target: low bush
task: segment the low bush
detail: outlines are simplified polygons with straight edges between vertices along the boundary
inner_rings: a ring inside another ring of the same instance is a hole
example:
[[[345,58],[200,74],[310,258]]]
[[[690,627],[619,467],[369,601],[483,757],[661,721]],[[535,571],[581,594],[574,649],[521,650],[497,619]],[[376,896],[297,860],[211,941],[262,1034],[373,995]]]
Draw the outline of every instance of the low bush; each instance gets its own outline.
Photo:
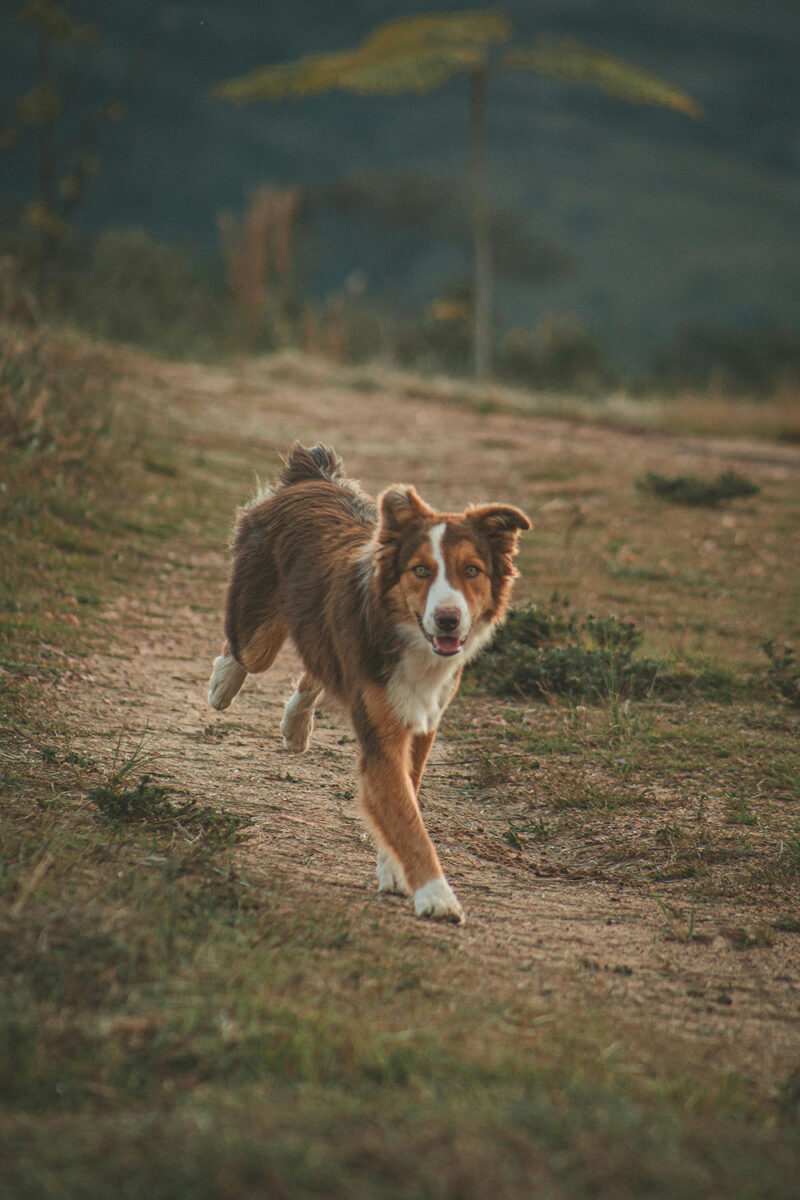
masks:
[[[593,394],[606,391],[619,385],[620,377],[608,361],[602,346],[583,330],[573,324],[563,323],[546,323],[531,332],[517,330],[507,334],[498,350],[496,365],[498,375],[509,382],[522,387],[560,392],[572,391]]]
[[[676,391],[688,388],[700,390],[712,389],[729,394],[766,395],[785,385],[795,385],[800,378],[800,332],[783,326],[764,325],[753,329],[729,328],[701,323],[687,326],[677,332],[668,342],[650,355],[651,384],[660,389],[665,387]]]
[[[111,230],[100,236],[95,245],[90,270],[72,276],[64,285],[63,305],[78,324],[100,338],[142,346],[165,355],[206,357],[221,353],[229,347],[232,335],[232,317],[195,266],[179,250],[154,242],[142,229]]]
[[[596,617],[590,614],[583,617],[568,611],[566,602],[555,595],[547,606],[535,603],[510,610],[506,622],[472,670],[474,678],[489,690],[497,693],[542,698],[558,696],[577,701],[597,701],[611,697],[642,697],[653,691],[661,666],[651,659],[633,657],[642,640],[642,634],[632,622],[621,620],[614,616]]]
[[[768,677],[770,683],[780,695],[794,707],[800,708],[800,662],[797,658],[793,647],[778,643],[772,639],[764,643],[763,648],[770,662]]]
[[[676,476],[671,478],[650,471],[636,482],[636,487],[641,491],[677,504],[700,507],[715,507],[725,501],[755,495],[760,492],[760,488],[745,477],[731,470],[721,473],[712,480],[703,480],[693,475]]]
[[[253,823],[249,818],[200,804],[190,797],[175,801],[170,798],[169,790],[162,785],[155,783],[149,775],[143,775],[135,786],[122,787],[118,778],[90,789],[89,798],[103,817],[116,824],[136,824],[159,830],[181,829],[208,842],[215,844],[229,843],[236,839],[240,829]]]
[[[521,608],[512,608],[490,646],[470,669],[472,679],[494,694],[544,699],[559,697],[575,702],[594,703],[644,698],[653,694],[672,699],[688,692],[727,702],[742,692],[743,681],[730,671],[710,666],[695,671],[686,667],[668,667],[663,661],[638,654],[644,635],[633,622],[610,615],[601,618],[590,614],[582,616],[570,611],[568,601],[555,594],[547,605],[533,602]]]

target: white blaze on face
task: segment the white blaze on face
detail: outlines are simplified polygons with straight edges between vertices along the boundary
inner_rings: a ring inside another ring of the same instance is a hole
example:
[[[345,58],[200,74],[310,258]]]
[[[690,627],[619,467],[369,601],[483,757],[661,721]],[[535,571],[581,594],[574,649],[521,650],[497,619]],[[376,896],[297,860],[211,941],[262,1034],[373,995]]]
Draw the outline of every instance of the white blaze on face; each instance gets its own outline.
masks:
[[[459,626],[451,633],[461,641],[466,637],[470,626],[470,616],[466,600],[462,592],[448,580],[446,563],[442,545],[446,529],[445,523],[440,523],[431,528],[430,539],[433,557],[436,564],[436,576],[429,590],[423,616],[423,628],[430,637],[434,637],[439,631],[436,622],[436,612],[442,609],[456,610],[460,617]]]

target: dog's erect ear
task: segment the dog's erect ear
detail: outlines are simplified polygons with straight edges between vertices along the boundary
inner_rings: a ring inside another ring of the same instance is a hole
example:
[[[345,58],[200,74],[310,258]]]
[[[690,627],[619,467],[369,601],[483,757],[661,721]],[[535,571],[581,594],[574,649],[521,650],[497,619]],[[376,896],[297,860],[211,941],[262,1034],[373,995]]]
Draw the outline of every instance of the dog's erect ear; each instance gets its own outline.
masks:
[[[489,540],[492,556],[493,572],[497,578],[513,578],[516,573],[513,566],[513,558],[517,551],[517,543],[520,532],[531,528],[531,523],[524,513],[513,507],[501,505],[487,505],[468,508],[465,515]]]
[[[523,512],[514,507],[499,505],[488,505],[469,508],[466,513],[467,518],[480,527],[491,537],[511,534],[515,540],[520,531],[529,530],[531,526],[531,522]]]
[[[402,534],[416,522],[434,515],[434,511],[421,499],[412,486],[393,486],[384,491],[378,499],[381,533],[390,537]]]
[[[532,528],[527,516],[517,508],[503,505],[486,505],[468,508],[464,516],[488,539],[492,566],[492,588],[497,606],[497,612],[502,615],[508,602],[512,583],[517,574],[513,564],[520,532]]]

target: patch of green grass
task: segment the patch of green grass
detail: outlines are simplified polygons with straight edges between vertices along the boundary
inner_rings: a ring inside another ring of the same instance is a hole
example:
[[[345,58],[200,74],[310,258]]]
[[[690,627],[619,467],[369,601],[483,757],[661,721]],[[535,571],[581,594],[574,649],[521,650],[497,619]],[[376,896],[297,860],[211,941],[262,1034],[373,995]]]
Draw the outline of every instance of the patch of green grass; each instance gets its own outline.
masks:
[[[552,873],[554,862],[563,875],[592,873],[637,885],[694,883],[703,899],[746,896],[788,912],[800,896],[800,882],[792,804],[800,776],[800,745],[793,713],[782,717],[764,701],[754,707],[733,700],[723,705],[695,697],[688,709],[685,701],[607,701],[605,705],[579,706],[563,703],[532,706],[521,700],[502,709],[502,724],[482,722],[473,714],[482,710],[475,694],[466,693],[448,731],[471,766],[470,777],[486,814],[494,813],[502,838]],[[540,829],[548,830],[546,861],[542,856]]]
[[[722,502],[758,494],[761,489],[750,480],[735,471],[725,471],[712,480],[703,480],[693,475],[668,477],[650,471],[635,483],[639,490],[676,504],[698,507],[716,507]]]
[[[757,825],[758,821],[756,816],[753,812],[747,797],[733,797],[730,801],[727,808],[726,819],[729,824],[735,824],[749,826]]]
[[[503,836],[508,843],[516,848],[522,849],[528,839],[538,842],[548,841],[553,834],[550,825],[541,818],[533,820],[528,820],[518,823],[509,821],[507,830]]]
[[[251,819],[209,806],[200,804],[195,798],[171,799],[169,788],[154,782],[150,775],[143,775],[135,786],[123,787],[118,778],[94,787],[88,792],[88,799],[108,821],[125,824],[133,823],[160,830],[175,828],[200,835],[205,841],[226,844],[234,841],[241,829],[253,823]]]
[[[131,1198],[242,1195],[418,1197],[449,1192],[474,1200],[490,1193],[511,1200],[535,1186],[538,1192],[614,1198],[636,1181],[636,1195],[664,1199],[692,1186],[694,1195],[763,1195],[764,1180],[781,1199],[794,1149],[791,1100],[782,1108],[751,1099],[742,1080],[715,1080],[631,1029],[625,1039],[599,1016],[563,1005],[545,1013],[520,1001],[498,1010],[495,996],[463,990],[453,975],[457,949],[376,930],[369,914],[355,910],[345,927],[337,913],[304,912],[299,897],[229,876],[211,891],[212,859],[199,863],[164,830],[130,827],[124,838],[102,839],[94,822],[76,824],[68,806],[58,806],[16,826],[6,812],[2,845],[20,866],[10,899],[17,902],[44,843],[53,855],[49,873],[21,907],[2,944],[5,976],[14,988],[0,998],[0,1067],[4,1184],[15,1198],[102,1197],[122,1188]],[[687,941],[691,914],[669,916],[668,928]],[[523,845],[545,830],[515,825]],[[46,788],[47,773],[29,778],[30,789]],[[737,1176],[754,1179],[751,1191]]]

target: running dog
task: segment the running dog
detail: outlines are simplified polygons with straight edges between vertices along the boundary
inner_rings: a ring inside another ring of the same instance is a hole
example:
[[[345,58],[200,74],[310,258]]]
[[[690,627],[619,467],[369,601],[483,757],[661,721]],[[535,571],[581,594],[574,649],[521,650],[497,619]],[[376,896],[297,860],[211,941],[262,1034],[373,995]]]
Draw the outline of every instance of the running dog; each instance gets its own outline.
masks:
[[[274,488],[264,490],[238,514],[232,541],[234,559],[227,599],[224,651],[214,662],[208,699],[214,709],[227,709],[249,674],[267,671],[288,636],[302,659],[304,671],[285,709],[280,729],[287,749],[299,754],[309,746],[315,708],[323,692],[348,710],[360,748],[359,778],[361,802],[378,844],[378,890],[413,897],[417,916],[462,922],[463,911],[445,876],[422,819],[416,795],[441,717],[457,690],[465,664],[477,655],[504,617],[515,575],[513,561],[520,532],[531,527],[525,513],[505,505],[470,506],[458,514],[434,511],[409,485],[392,485],[374,501],[344,474],[341,458],[329,447],[295,445]]]

